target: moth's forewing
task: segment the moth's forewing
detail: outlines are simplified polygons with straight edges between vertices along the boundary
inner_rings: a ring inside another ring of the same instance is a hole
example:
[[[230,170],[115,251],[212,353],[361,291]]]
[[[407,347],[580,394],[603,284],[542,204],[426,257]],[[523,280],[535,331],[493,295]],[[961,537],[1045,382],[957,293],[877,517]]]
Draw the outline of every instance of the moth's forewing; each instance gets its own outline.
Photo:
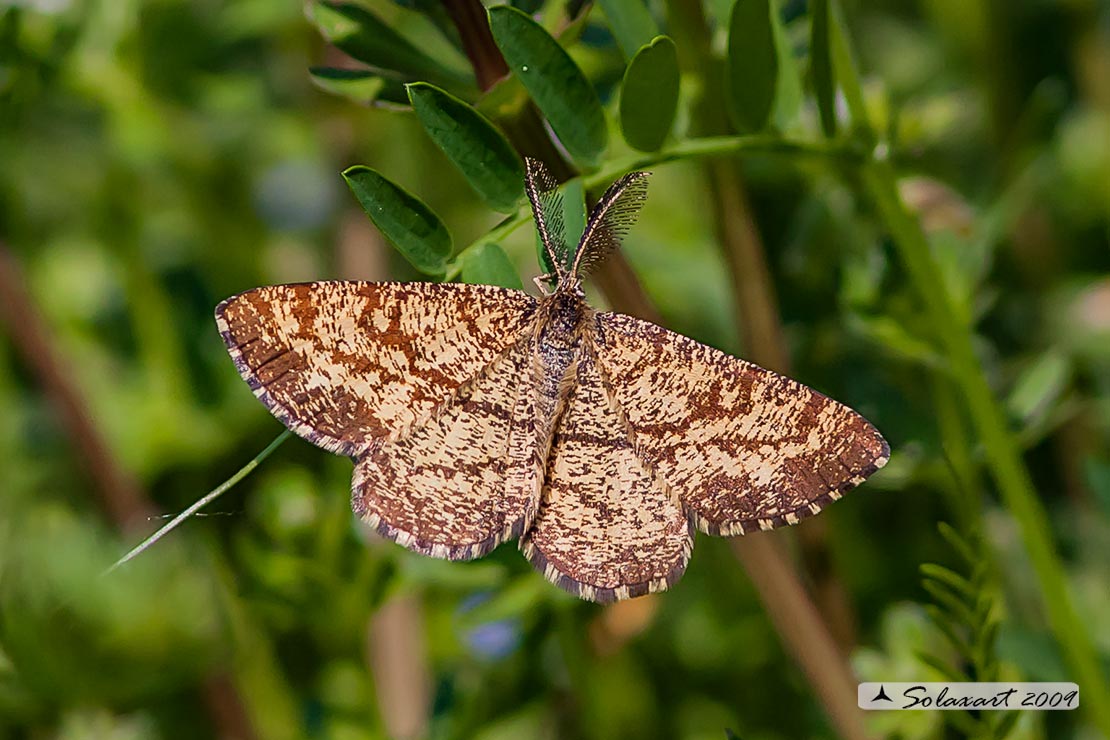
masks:
[[[400,436],[425,419],[505,351],[529,325],[537,301],[523,292],[479,285],[412,283],[319,282],[258,288],[225,300],[215,309],[218,327],[241,375],[271,412],[295,433],[332,452],[354,457],[383,438]]]

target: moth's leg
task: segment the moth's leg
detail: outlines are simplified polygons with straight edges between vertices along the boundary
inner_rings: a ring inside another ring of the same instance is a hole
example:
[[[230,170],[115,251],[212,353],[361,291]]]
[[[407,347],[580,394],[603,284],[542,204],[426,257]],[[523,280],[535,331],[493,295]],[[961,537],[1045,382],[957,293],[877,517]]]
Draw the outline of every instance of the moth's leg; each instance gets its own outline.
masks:
[[[534,277],[533,280],[534,284],[539,288],[543,295],[548,296],[552,294],[559,278],[554,274],[545,274]]]

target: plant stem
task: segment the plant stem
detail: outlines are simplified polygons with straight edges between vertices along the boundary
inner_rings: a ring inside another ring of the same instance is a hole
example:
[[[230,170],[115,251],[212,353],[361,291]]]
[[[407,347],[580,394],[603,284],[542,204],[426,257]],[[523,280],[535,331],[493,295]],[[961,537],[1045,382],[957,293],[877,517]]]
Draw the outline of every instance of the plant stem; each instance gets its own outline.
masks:
[[[769,135],[736,135],[703,137],[689,139],[657,152],[609,162],[593,173],[579,176],[587,190],[603,187],[628,172],[674,161],[726,155],[783,155],[796,160],[808,157],[843,162],[860,160],[859,150],[843,144],[791,140]],[[531,222],[531,211],[524,203],[516,213],[509,216],[488,232],[472,242],[457,254],[454,261],[449,265],[444,279],[450,281],[460,274],[461,264],[458,258],[463,252],[488,242],[500,242],[518,228]]]
[[[920,295],[950,364],[951,374],[967,404],[969,416],[983,446],[984,455],[1002,499],[1016,521],[1042,592],[1048,618],[1076,680],[1093,700],[1083,705],[1101,731],[1110,738],[1110,695],[1091,638],[1072,601],[1068,588],[1066,571],[1056,554],[1046,513],[1022,459],[1017,440],[1009,428],[1004,411],[996,401],[975,351],[973,329],[960,307],[954,301],[919,223],[902,202],[893,168],[883,159],[874,157],[860,169],[865,189],[883,218],[914,285]],[[837,4],[833,3],[834,18],[830,26],[835,68],[856,127],[864,136],[873,137],[851,48]]]
[[[861,158],[860,151],[844,143],[823,141],[814,142],[786,139],[776,135],[763,134],[740,135],[701,136],[681,141],[659,151],[604,163],[602,168],[583,178],[587,188],[597,187],[608,183],[627,172],[677,160],[687,160],[711,157],[754,154],[787,156],[795,160],[809,158],[837,161],[857,161]]]
[[[775,533],[754,532],[748,535],[732,538],[730,544],[737,558],[741,561],[786,649],[804,673],[838,734],[851,740],[862,740],[870,737],[864,726],[855,691],[856,681],[810,596],[802,585]]]
[[[140,526],[154,510],[140,483],[119,463],[97,425],[67,365],[59,355],[50,332],[25,284],[19,265],[4,243],[0,242],[0,326],[6,326],[16,350],[42,388],[44,394],[54,406],[62,424],[71,438],[89,471],[99,495],[100,506],[123,534]],[[220,670],[202,677],[199,689],[212,724],[222,736],[249,739],[257,737],[257,731],[247,715],[248,708],[243,683]]]
[[[4,244],[0,243],[0,325],[6,328],[16,350],[40,385],[44,394],[53,407],[91,477],[102,508],[121,531],[127,532],[141,527],[154,510],[134,476],[121,465],[93,420],[93,416],[65,363],[58,353],[47,326],[27,289],[19,264]]]
[[[396,594],[385,601],[373,615],[367,626],[366,661],[375,680],[375,689],[379,710],[387,736],[399,740],[414,740],[427,736],[432,713],[432,678],[425,636],[426,628],[421,594]]]
[[[1056,553],[1046,513],[1022,460],[1016,439],[1009,428],[1003,411],[996,401],[974,350],[972,330],[961,317],[947,293],[946,285],[919,226],[900,200],[893,170],[885,162],[873,162],[863,169],[863,179],[870,196],[883,217],[914,284],[924,299],[930,318],[944,345],[954,379],[967,403],[968,413],[981,441],[986,461],[1005,504],[1015,519],[1041,588],[1048,617],[1076,680],[1095,700],[1085,704],[1092,718],[1104,733],[1110,736],[1110,696],[1086,627],[1076,611],[1067,587],[1067,575]]]
[[[249,474],[287,439],[291,436],[292,432],[286,429],[261,452],[228,479],[180,513],[113,564],[104,574],[110,573],[146,550],[192,515],[196,513],[237,484]]]
[[[457,29],[465,52],[470,62],[480,89],[485,91],[491,88],[498,80],[509,73],[508,66],[494,43],[488,22],[485,9],[481,3],[470,0],[443,0],[443,6]]]
[[[704,163],[715,214],[716,237],[724,252],[735,294],[735,320],[741,331],[742,344],[748,359],[765,368],[783,374],[790,374],[790,361],[778,309],[778,300],[760,235],[752,214],[747,192],[733,162],[723,159]]]

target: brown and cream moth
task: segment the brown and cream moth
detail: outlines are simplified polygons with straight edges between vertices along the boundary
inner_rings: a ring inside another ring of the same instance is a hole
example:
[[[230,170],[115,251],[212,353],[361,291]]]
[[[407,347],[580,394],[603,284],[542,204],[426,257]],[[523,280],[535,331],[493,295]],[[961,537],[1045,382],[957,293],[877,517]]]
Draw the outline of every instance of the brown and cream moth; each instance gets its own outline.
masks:
[[[325,282],[257,288],[226,300],[216,308],[216,321],[238,370],[264,405],[292,431],[326,450],[354,458],[353,511],[383,535],[416,552],[445,559],[475,559],[511,538],[548,580],[584,599],[607,602],[664,590],[681,578],[691,553],[695,530],[725,536],[789,525],[814,514],[887,463],[889,448],[877,430],[855,411],[805,386],[640,319],[589,308],[580,285],[590,267],[619,245],[646,197],[646,173],[630,173],[612,185],[591,214],[577,248],[569,254],[563,240],[558,189],[540,163],[527,160],[527,189],[548,261],[556,267],[542,298],[500,287],[466,284]]]

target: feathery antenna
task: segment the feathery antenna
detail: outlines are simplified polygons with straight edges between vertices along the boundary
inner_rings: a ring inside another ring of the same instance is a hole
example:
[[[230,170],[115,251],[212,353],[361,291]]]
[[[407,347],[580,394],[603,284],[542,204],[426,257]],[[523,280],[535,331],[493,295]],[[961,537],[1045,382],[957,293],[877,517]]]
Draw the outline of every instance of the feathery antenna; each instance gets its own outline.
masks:
[[[529,157],[525,157],[526,173],[526,190],[547,259],[556,275],[560,278],[567,272],[568,248],[566,244],[562,194],[558,189],[558,183],[544,164],[540,161]]]
[[[609,254],[620,246],[621,241],[637,220],[647,195],[647,172],[631,172],[612,184],[592,211],[576,251],[574,263],[569,273],[577,279],[582,279]]]

